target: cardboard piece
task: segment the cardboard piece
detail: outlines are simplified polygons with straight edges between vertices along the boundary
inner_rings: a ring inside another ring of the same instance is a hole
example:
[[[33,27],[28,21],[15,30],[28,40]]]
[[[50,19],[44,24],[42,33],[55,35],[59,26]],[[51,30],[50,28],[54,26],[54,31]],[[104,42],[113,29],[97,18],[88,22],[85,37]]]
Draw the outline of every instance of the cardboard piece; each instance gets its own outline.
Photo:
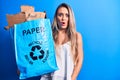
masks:
[[[27,18],[27,22],[28,20],[32,20],[40,18],[45,18],[45,15],[47,15],[43,12],[33,12],[29,14]]]
[[[14,24],[16,24],[24,22],[30,20],[34,20],[40,18],[45,18],[46,17],[46,13],[44,12],[34,12],[34,7],[30,6],[26,6],[25,5],[21,6],[21,12],[17,14],[11,15],[8,14],[6,15],[7,17],[8,26],[5,27],[6,31],[7,30],[12,27],[14,27]]]
[[[24,12],[27,18],[29,15],[29,14],[34,12],[34,7],[30,6],[22,5],[21,8],[21,12]]]
[[[34,12],[34,8],[35,7],[31,6],[22,5],[21,8],[21,12]]]
[[[14,26],[14,24],[18,24],[19,23],[27,21],[26,20],[25,14],[21,13],[13,15],[7,15],[9,14],[6,15],[7,17],[8,26],[6,27],[5,28],[5,29],[9,29],[9,28]]]
[[[10,26],[14,26],[12,25],[16,24],[26,21],[25,14],[21,13],[13,15],[8,15],[7,13],[6,17],[7,16],[8,25]]]

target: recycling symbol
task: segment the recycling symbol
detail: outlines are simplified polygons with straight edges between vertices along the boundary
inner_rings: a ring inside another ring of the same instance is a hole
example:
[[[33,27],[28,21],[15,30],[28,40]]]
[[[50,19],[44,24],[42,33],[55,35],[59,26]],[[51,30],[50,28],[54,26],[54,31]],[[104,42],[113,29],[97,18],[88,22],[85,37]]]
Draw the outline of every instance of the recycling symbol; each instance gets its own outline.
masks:
[[[34,46],[31,48],[30,57],[34,60],[42,59],[44,57],[44,53],[45,53],[41,48],[39,45],[35,45],[37,46]],[[35,57],[35,52],[34,54],[35,50],[39,50],[37,51],[42,55],[36,56]]]

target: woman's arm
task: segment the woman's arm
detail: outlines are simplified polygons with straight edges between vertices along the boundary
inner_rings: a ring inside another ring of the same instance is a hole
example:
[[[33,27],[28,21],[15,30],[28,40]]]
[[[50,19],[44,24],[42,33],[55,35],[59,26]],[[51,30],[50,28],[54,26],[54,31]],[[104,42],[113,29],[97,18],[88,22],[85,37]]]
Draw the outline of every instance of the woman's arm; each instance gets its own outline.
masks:
[[[82,42],[82,37],[80,33],[77,33],[77,48],[76,52],[77,56],[76,62],[72,75],[72,79],[70,80],[76,80],[77,77],[79,73],[82,66],[83,57],[83,53]]]

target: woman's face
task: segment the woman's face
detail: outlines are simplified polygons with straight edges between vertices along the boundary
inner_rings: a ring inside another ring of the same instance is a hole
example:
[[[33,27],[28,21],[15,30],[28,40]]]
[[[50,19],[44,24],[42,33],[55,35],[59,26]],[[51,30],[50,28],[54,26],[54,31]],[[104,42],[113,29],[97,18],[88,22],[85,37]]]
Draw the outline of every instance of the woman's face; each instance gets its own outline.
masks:
[[[60,30],[61,29],[63,30],[66,29],[68,25],[68,21],[69,15],[67,8],[63,7],[60,7],[57,12],[57,22]]]

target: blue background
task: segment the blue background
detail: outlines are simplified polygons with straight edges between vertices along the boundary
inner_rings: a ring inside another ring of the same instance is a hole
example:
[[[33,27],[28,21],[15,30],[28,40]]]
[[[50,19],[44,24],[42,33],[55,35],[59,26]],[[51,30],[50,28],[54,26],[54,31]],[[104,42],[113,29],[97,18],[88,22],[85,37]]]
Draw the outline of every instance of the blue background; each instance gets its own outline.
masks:
[[[46,11],[47,13],[47,17],[50,18],[50,19],[52,23],[54,13],[56,8],[60,3],[65,2],[69,4],[73,8],[76,20],[77,31],[82,33],[83,39],[84,59],[82,68],[78,77],[78,80],[120,80],[120,73],[119,75],[120,69],[120,35],[119,37],[120,31],[120,1],[118,0],[0,0],[0,80],[18,80],[18,77],[16,73],[17,68],[15,60],[15,56],[14,52],[13,43],[11,39],[9,31],[4,30],[4,26],[7,26],[6,14],[15,14],[19,12],[20,12],[20,6],[23,5],[30,5],[35,7],[35,11]],[[33,77],[35,78],[26,79],[29,80],[39,80],[39,77]]]

